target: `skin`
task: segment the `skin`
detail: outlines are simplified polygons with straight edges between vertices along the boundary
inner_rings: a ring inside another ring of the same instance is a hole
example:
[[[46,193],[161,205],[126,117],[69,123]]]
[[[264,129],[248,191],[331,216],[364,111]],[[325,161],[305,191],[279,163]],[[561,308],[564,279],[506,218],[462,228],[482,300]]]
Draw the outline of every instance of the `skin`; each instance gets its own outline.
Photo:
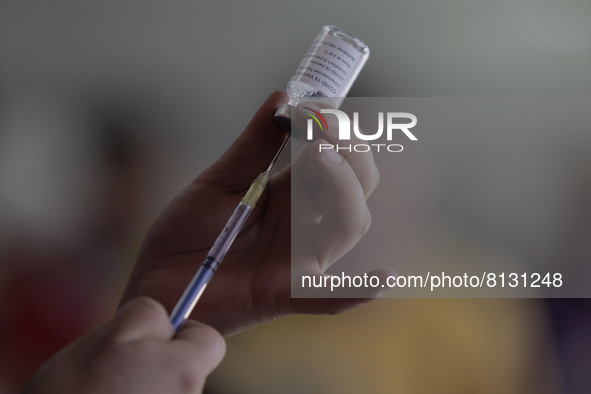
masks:
[[[323,276],[325,270],[354,246],[369,228],[371,218],[365,201],[378,184],[379,175],[371,153],[337,153],[333,151],[318,152],[319,143],[338,143],[337,135],[327,130],[321,132],[318,140],[305,145],[293,162],[270,180],[255,209],[218,270],[190,318],[204,322],[208,325],[188,320],[176,335],[168,319],[168,315],[198,268],[230,215],[258,174],[265,169],[287,136],[273,124],[272,117],[279,105],[287,101],[285,93],[275,92],[266,100],[243,133],[220,159],[195,179],[165,210],[149,231],[124,294],[119,312],[111,321],[66,348],[49,361],[36,373],[26,390],[27,394],[56,393],[201,393],[207,376],[221,361],[225,352],[225,342],[220,333],[227,336],[274,319],[296,313],[335,314],[367,302],[380,295],[380,289],[362,289],[351,298],[346,293],[334,294],[342,298],[291,298],[291,276],[301,274]],[[394,271],[382,269],[369,272],[383,280]],[[322,296],[325,290],[315,289],[309,296]],[[306,119],[298,112],[295,120],[303,125]],[[291,218],[292,208],[299,213]]]
[[[25,390],[25,394],[39,394],[43,393],[62,394],[123,393],[127,394],[164,393],[178,394],[201,393],[207,376],[221,361],[225,353],[225,342],[222,336],[212,328],[200,323],[188,321],[176,335],[168,320],[168,314],[161,304],[152,299],[144,297],[136,299],[122,308],[110,322],[90,333],[61,351],[38,371]]]
[[[365,201],[378,184],[379,175],[371,153],[328,154],[318,152],[318,143],[338,143],[337,134],[325,130],[317,141],[306,145],[293,163],[271,178],[255,209],[201,298],[190,318],[209,324],[224,335],[228,336],[265,322],[297,313],[316,314],[336,314],[367,302],[379,295],[379,290],[365,289],[360,298],[291,298],[291,263],[298,272],[319,276],[359,240],[368,229],[371,219]],[[224,225],[254,179],[267,167],[286,136],[271,120],[277,108],[289,100],[284,92],[273,92],[263,104],[245,130],[219,160],[201,174],[170,203],[148,232],[121,303],[139,296],[153,297],[171,311],[200,265]],[[292,176],[298,202],[312,214],[299,219],[293,230],[304,236],[303,247],[291,262],[291,196]],[[394,273],[390,270],[377,270],[369,273],[383,278]]]

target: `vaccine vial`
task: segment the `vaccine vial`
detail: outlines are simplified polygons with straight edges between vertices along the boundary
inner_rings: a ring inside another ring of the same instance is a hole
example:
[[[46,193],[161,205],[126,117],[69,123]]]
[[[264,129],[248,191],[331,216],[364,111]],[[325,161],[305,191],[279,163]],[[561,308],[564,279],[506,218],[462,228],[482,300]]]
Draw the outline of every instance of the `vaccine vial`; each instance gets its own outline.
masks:
[[[370,55],[369,47],[360,39],[351,33],[339,27],[329,25],[323,27],[314,40],[288,83],[286,91],[290,99],[289,103],[280,107],[275,115],[275,120],[285,128],[289,130],[291,107],[297,106],[300,102],[311,101],[323,101],[338,109],[343,101]]]
[[[321,99],[325,97],[339,99],[333,101],[337,110],[342,100],[346,96],[370,55],[370,51],[367,45],[356,36],[339,27],[329,25],[323,27],[312,43],[289,82],[286,91],[290,98],[289,105],[295,106],[301,102],[311,99]]]

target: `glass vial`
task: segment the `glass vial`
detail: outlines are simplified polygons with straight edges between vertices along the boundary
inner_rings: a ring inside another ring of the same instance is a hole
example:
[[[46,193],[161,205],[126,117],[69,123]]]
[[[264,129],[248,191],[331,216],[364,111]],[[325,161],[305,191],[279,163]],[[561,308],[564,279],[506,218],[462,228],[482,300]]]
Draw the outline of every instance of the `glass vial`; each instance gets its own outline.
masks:
[[[367,45],[356,36],[339,27],[329,25],[323,27],[304,56],[289,82],[286,91],[290,98],[289,104],[294,106],[309,99],[327,98],[339,98],[334,101],[334,105],[337,109],[342,101],[346,96],[370,55],[370,51]]]
[[[276,121],[288,129],[290,120],[290,106],[295,106],[304,101],[326,101],[332,106],[338,109],[343,101],[370,55],[369,47],[356,36],[341,28],[330,25],[323,27],[311,45],[288,83],[286,91],[290,99],[289,103],[280,107],[275,116]]]

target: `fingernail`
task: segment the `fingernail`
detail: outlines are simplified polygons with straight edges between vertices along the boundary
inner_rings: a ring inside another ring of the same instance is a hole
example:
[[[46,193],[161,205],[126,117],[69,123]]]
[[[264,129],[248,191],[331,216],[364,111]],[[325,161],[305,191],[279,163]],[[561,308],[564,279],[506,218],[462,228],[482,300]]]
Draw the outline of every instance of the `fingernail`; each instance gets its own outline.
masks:
[[[322,152],[325,161],[331,164],[337,164],[341,162],[342,158],[342,156],[333,149],[329,149]]]

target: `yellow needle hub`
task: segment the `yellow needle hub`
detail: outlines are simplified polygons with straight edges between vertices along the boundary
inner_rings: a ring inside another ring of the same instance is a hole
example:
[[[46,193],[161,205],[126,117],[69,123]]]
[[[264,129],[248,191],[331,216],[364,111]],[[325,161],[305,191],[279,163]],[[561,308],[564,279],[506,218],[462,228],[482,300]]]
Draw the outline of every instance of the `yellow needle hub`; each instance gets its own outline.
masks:
[[[269,178],[269,172],[265,171],[265,172],[260,173],[258,177],[254,180],[246,194],[242,200],[246,204],[248,204],[254,210],[256,203],[260,197],[266,186],[267,182]]]

